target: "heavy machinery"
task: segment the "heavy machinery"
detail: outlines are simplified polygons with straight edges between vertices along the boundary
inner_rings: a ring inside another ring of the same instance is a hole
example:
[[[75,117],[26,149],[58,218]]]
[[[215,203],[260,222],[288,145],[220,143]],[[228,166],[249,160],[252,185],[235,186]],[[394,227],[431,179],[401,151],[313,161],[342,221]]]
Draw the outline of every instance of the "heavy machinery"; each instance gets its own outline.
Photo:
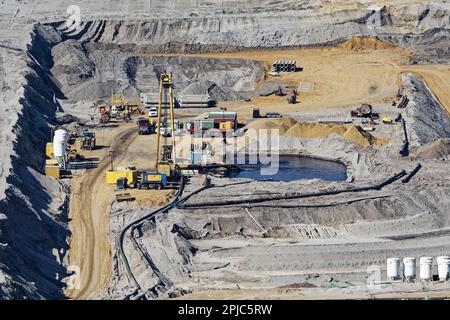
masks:
[[[173,82],[171,73],[163,72],[160,76],[160,82],[159,97],[157,122],[156,127],[158,131],[163,127],[162,122],[162,117],[164,117],[166,123],[170,123],[170,130],[171,144],[168,143],[168,136],[166,135],[157,134],[156,165],[156,172],[162,175],[158,178],[153,176],[154,179],[159,180],[161,187],[171,187],[177,185],[181,178],[180,170],[176,163],[175,150],[175,130],[174,107]],[[167,106],[167,99],[168,101],[169,110],[166,108],[163,109],[163,104]],[[147,179],[151,177],[151,175],[147,175]],[[163,175],[167,178],[164,180]],[[141,179],[141,182],[146,181]]]
[[[360,107],[355,110],[352,110],[351,113],[351,117],[361,117],[368,118],[372,116],[373,110],[372,106],[368,104],[362,104]]]
[[[384,117],[382,120],[383,123],[386,124],[393,124],[394,122],[392,118],[388,117]]]
[[[158,172],[150,171],[145,171],[140,173],[140,177],[136,185],[138,189],[161,189],[167,187],[167,178],[166,174]]]
[[[288,99],[289,104],[295,104],[297,103],[297,99],[298,93],[296,90],[293,90],[291,95]]]
[[[155,133],[156,131],[155,125],[152,120],[151,122],[149,119],[143,118],[139,118],[137,122],[138,127],[138,131],[139,135],[143,135]]]
[[[112,91],[111,100],[111,104],[112,106],[121,107],[125,105],[125,97],[122,93],[118,93],[114,91]]]
[[[80,148],[83,150],[91,150],[95,149],[96,145],[96,139],[95,132],[89,131],[81,131],[79,135],[81,140],[80,141]]]

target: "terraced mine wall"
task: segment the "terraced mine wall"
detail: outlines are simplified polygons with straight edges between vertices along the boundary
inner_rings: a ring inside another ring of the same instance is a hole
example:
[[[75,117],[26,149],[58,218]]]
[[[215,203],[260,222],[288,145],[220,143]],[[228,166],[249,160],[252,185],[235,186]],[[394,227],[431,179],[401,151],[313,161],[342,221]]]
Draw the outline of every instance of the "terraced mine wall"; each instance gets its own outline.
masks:
[[[2,57],[8,62],[3,64],[7,75],[4,84],[4,108],[0,112],[2,120],[0,145],[1,157],[0,183],[2,187],[0,195],[0,299],[19,299],[64,298],[62,289],[64,285],[61,280],[67,273],[62,261],[68,247],[67,240],[69,235],[67,226],[68,202],[67,189],[60,183],[43,175],[45,159],[45,143],[51,138],[51,129],[55,122],[55,111],[57,107],[53,96],[60,94],[50,78],[49,69],[52,64],[49,48],[58,38],[38,27],[33,32],[28,51],[6,51]]]
[[[449,36],[448,4],[418,5],[383,8],[380,12],[380,28],[374,31],[367,26],[373,13],[365,9],[324,11],[307,2],[277,2],[267,7],[262,7],[258,5],[222,8],[213,14],[196,13],[190,8],[184,18],[133,19],[93,17],[83,23],[81,30],[73,32],[58,31],[63,22],[34,25],[27,46],[17,47],[7,38],[2,47],[0,82],[4,106],[0,111],[0,285],[0,298],[57,298],[64,298],[62,278],[68,274],[62,260],[68,247],[67,240],[69,234],[67,226],[68,190],[61,184],[43,175],[44,147],[56,122],[55,111],[60,108],[58,101],[97,98],[107,94],[110,86],[119,85],[132,91],[148,81],[141,72],[156,62],[163,66],[177,64],[184,70],[184,63],[193,64],[189,59],[177,58],[141,57],[142,52],[214,52],[264,48],[322,46],[339,43],[353,36],[377,36],[382,40],[407,47],[415,47],[424,51],[413,56],[413,63],[448,63],[450,57],[448,43]],[[246,68],[247,74],[234,73],[235,78],[251,76],[251,82],[201,82],[195,84],[208,90],[217,90],[218,96],[236,94],[236,98],[246,97],[242,92],[251,91],[261,69],[261,64],[249,62],[236,62],[236,69]],[[101,79],[92,91],[85,91],[92,83],[92,79]],[[43,5],[34,14],[53,10]],[[120,52],[119,68],[115,58],[105,58]],[[23,25],[26,30],[31,22],[25,15]],[[87,2],[82,0],[83,9],[89,9]],[[117,79],[123,76],[126,81],[117,83]],[[53,17],[47,21],[63,21]],[[108,55],[99,55],[103,49]],[[191,74],[199,71],[193,68]],[[193,79],[187,78],[185,84]]]

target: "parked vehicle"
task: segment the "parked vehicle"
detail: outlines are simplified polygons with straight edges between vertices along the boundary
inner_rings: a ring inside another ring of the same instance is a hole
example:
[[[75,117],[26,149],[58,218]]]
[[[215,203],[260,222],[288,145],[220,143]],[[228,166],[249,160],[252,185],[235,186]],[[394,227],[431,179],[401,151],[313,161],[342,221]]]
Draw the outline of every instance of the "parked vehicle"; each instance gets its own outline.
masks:
[[[91,150],[95,149],[96,145],[96,143],[95,132],[87,131],[81,131],[79,135],[81,139],[80,148],[83,150]]]
[[[161,189],[166,187],[167,185],[167,178],[166,174],[157,172],[149,171],[145,171],[143,172],[142,172],[136,185],[138,189]]]
[[[155,107],[151,107],[149,111],[149,116],[152,117],[157,117],[158,115],[158,109]]]
[[[150,122],[148,119],[141,118],[137,120],[138,130],[139,135],[156,133],[155,132],[155,125],[151,123]]]

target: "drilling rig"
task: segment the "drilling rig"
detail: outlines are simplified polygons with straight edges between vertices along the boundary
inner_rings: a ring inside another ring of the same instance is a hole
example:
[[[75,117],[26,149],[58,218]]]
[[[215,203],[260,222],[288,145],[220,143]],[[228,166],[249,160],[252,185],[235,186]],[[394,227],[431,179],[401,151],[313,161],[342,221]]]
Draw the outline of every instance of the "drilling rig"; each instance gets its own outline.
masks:
[[[155,171],[143,171],[136,186],[141,189],[149,189],[153,188],[158,189],[169,187],[175,187],[179,186],[181,175],[179,166],[176,164],[175,147],[175,135],[174,100],[172,74],[164,72],[160,75],[159,97],[158,110],[158,115],[156,124],[157,134],[156,160]],[[166,127],[170,122],[170,130]],[[172,139],[169,144],[168,138]]]

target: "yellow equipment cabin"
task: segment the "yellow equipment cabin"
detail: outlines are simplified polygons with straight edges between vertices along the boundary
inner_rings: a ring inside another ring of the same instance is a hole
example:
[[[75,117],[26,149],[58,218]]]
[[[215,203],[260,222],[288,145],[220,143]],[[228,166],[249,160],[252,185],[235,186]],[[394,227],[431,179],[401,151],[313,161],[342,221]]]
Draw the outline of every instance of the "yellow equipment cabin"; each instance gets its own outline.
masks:
[[[134,184],[137,180],[137,170],[133,170],[129,169],[131,170],[120,170],[112,171],[110,170],[106,172],[106,183],[109,184],[116,184],[118,179],[121,178],[126,178],[129,185]]]

